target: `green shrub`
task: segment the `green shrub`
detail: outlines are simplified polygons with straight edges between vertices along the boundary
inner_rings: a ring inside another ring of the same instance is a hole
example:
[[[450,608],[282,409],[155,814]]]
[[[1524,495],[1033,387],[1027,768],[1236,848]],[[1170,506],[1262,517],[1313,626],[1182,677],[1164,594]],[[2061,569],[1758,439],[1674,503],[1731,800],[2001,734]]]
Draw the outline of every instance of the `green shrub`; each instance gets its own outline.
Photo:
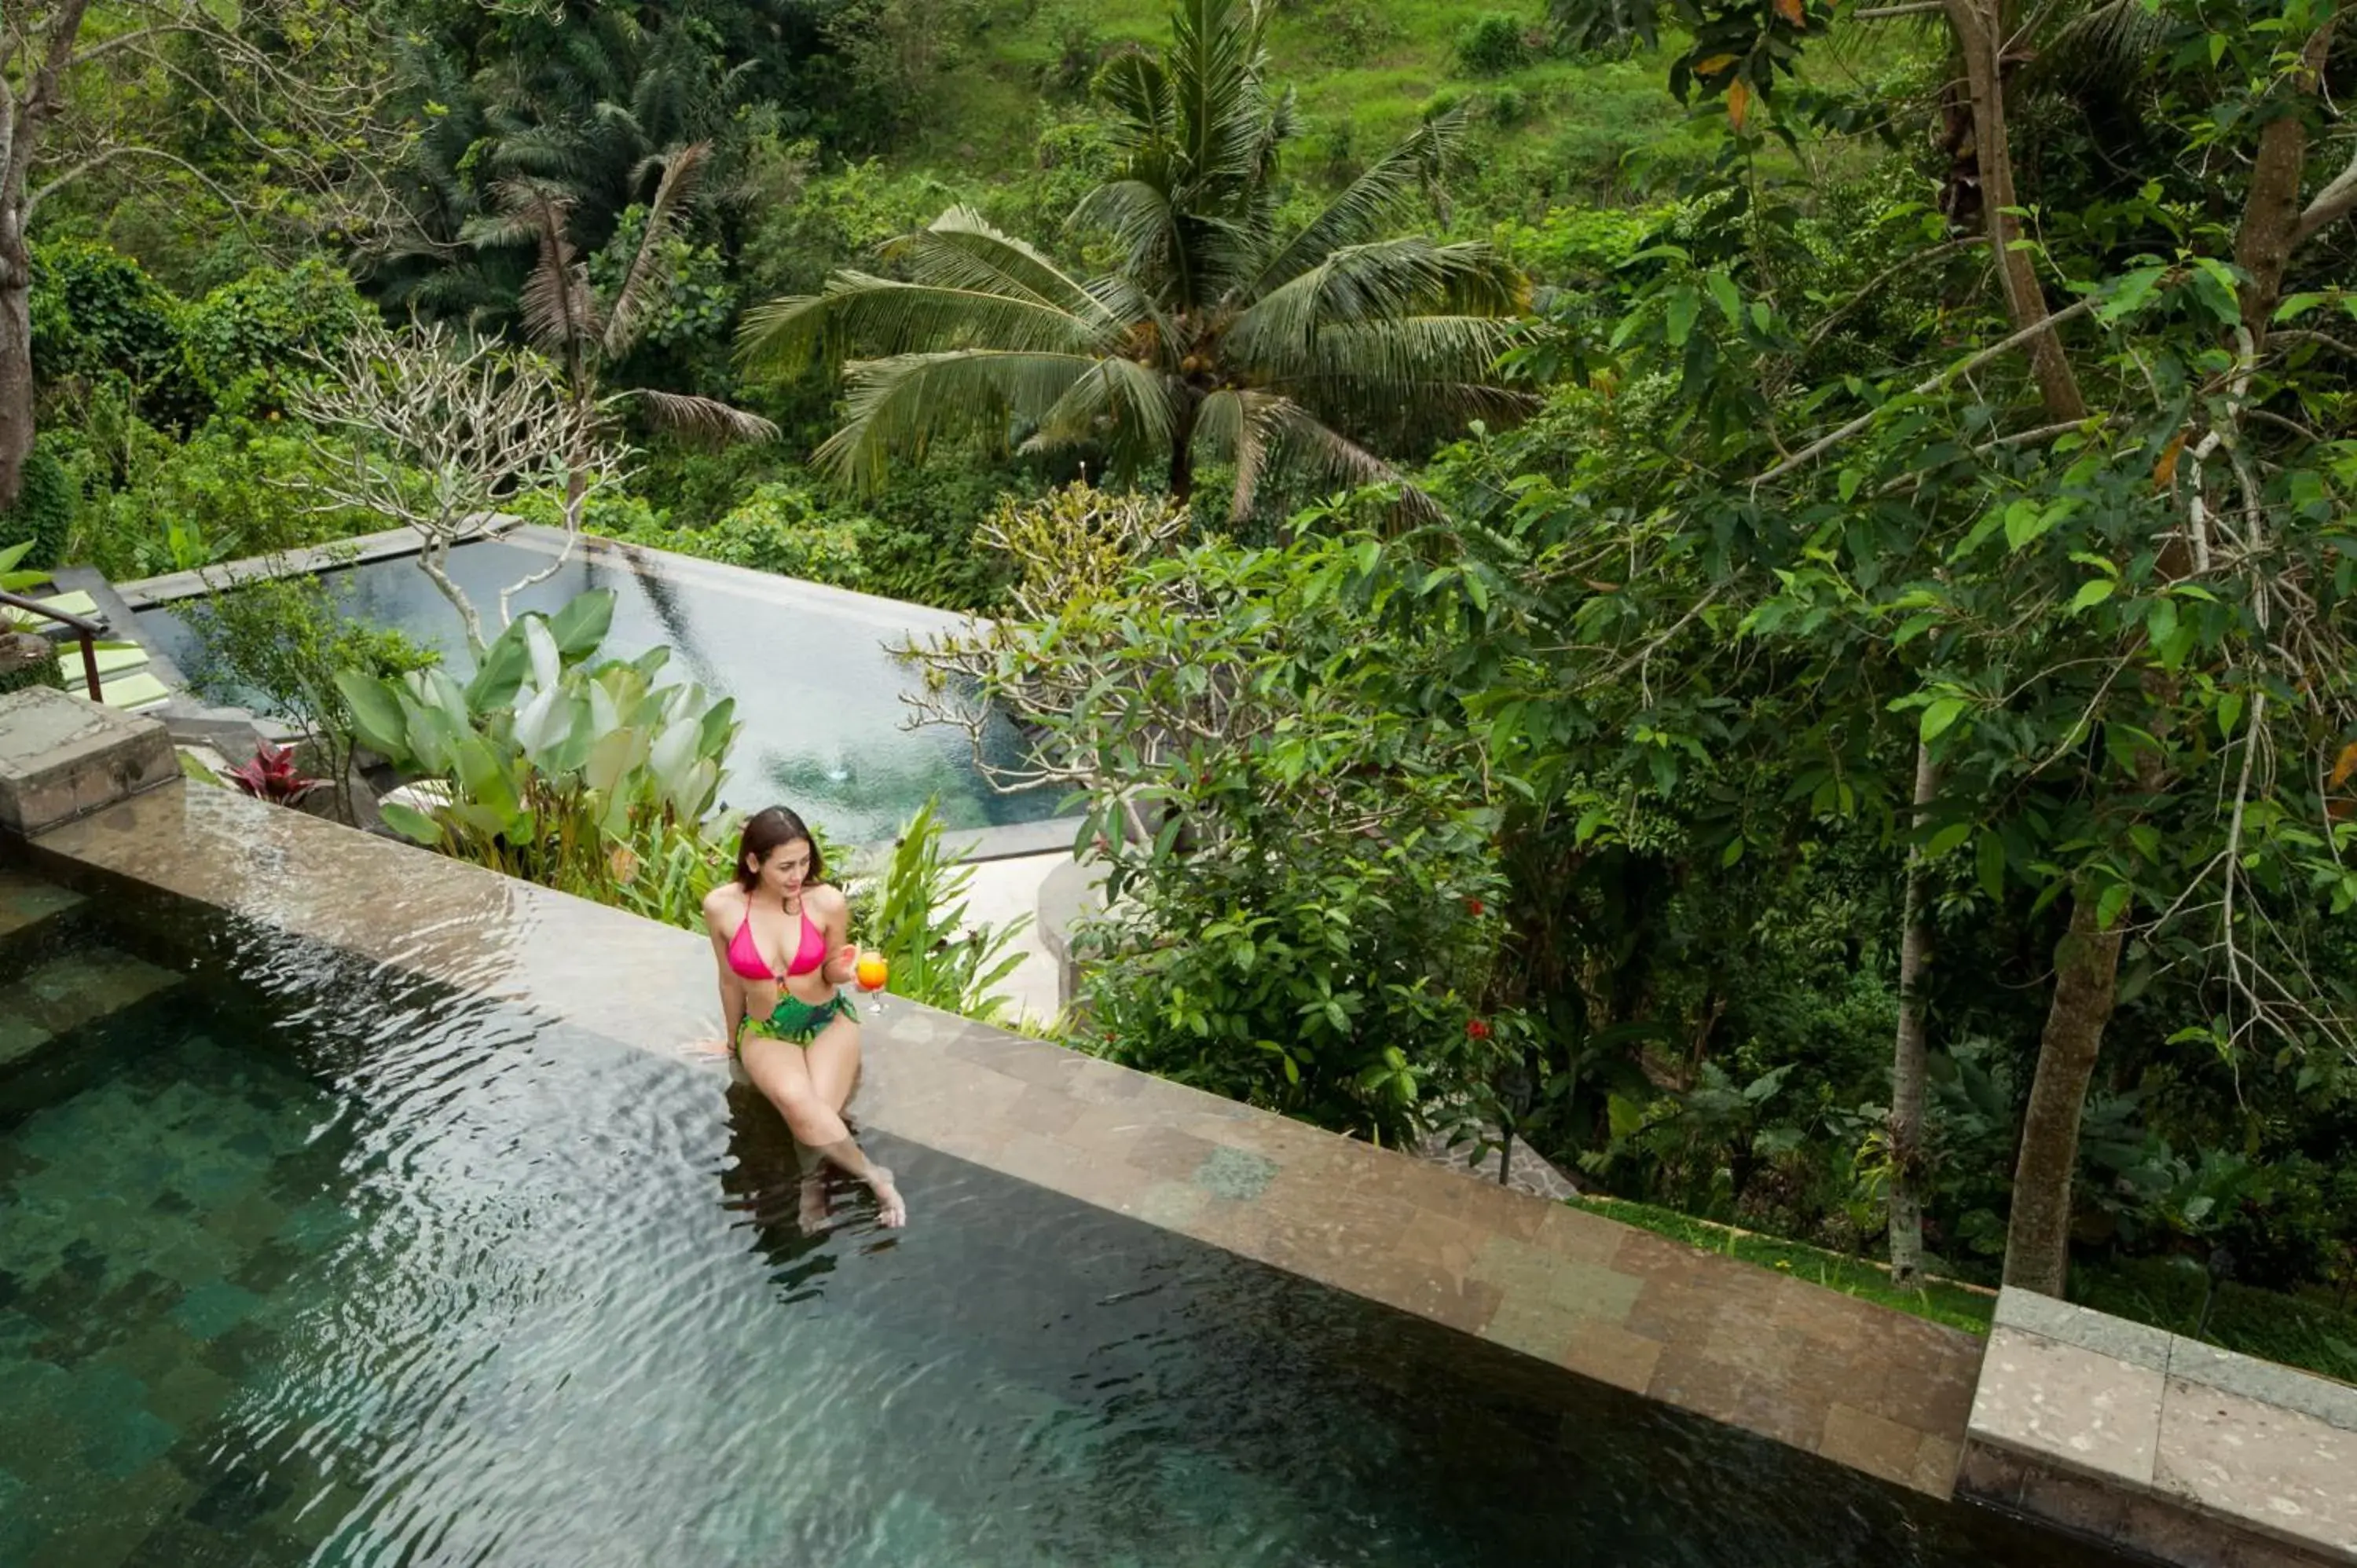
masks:
[[[808,490],[773,482],[760,485],[711,530],[703,553],[718,560],[802,579],[844,586],[860,586],[866,577],[861,543],[874,525],[866,517],[836,515]]]
[[[1495,226],[1491,242],[1535,281],[1555,285],[1603,281],[1638,252],[1650,230],[1659,222],[1658,212],[1567,204],[1548,209],[1536,222],[1508,222]]]
[[[1362,0],[1339,0],[1319,9],[1312,22],[1318,39],[1316,51],[1322,61],[1346,69],[1360,69],[1405,35],[1399,22],[1383,9]]]
[[[1461,69],[1474,76],[1501,75],[1530,63],[1534,54],[1525,36],[1525,24],[1511,15],[1492,12],[1484,14],[1461,29],[1455,41],[1455,55]]]
[[[873,908],[859,935],[863,946],[880,950],[888,961],[890,993],[990,1024],[999,1021],[1006,1002],[996,991],[1019,965],[1022,954],[1006,952],[1028,921],[995,925],[969,922],[967,895],[974,877],[974,868],[948,860],[934,801],[929,800],[906,825],[870,896]]]
[[[1316,538],[1276,551],[1210,543],[1170,557],[1159,525],[1141,515],[1140,553],[1106,585],[1104,552],[1070,553],[1046,530],[1027,548],[1014,530],[997,530],[1024,554],[1026,603],[1054,607],[1050,619],[955,642],[931,672],[973,678],[1039,728],[1040,755],[1082,774],[1107,874],[1107,913],[1075,934],[1086,968],[1076,1041],[1123,1063],[1386,1142],[1478,1108],[1521,1021],[1485,1008],[1498,952],[1501,871],[1472,752],[1412,711],[1428,661],[1448,657],[1440,626],[1389,620],[1377,607],[1392,601],[1382,545],[1366,538]]]
[[[1105,46],[1096,27],[1094,16],[1085,6],[1060,3],[1044,12],[1039,26],[1049,41],[1051,55],[1039,70],[1040,84],[1049,92],[1076,94],[1085,91],[1103,56]]]
[[[21,543],[29,546],[21,559],[26,567],[45,568],[63,564],[76,514],[76,489],[71,477],[45,437],[29,452],[21,471],[19,494],[16,505],[0,513],[0,550]]]
[[[348,274],[327,261],[312,257],[292,267],[265,266],[214,289],[185,308],[180,342],[187,372],[199,389],[217,402],[230,397],[240,382],[255,379],[269,386],[288,373],[299,372],[308,360],[339,346],[372,309],[358,292]]]
[[[742,501],[708,527],[677,527],[638,498],[611,498],[585,521],[591,532],[635,544],[691,554],[728,564],[841,586],[861,586],[866,577],[861,546],[873,524],[866,516],[835,514],[811,490],[775,481],[759,484]],[[554,521],[528,507],[519,510],[539,521]]]
[[[937,463],[905,473],[865,511],[832,496],[811,480],[765,479],[754,485],[709,524],[683,523],[731,492],[726,465],[682,460],[670,467],[683,500],[667,514],[638,497],[616,496],[594,505],[586,524],[591,532],[632,543],[952,610],[985,612],[997,605],[1012,579],[1005,558],[973,547],[974,529],[1006,493],[1032,489],[1026,476],[1001,468]],[[553,510],[517,509],[535,521],[555,521]]]
[[[1570,53],[1623,56],[1640,48],[1650,49],[1658,46],[1663,7],[1660,0],[1551,0],[1550,16],[1559,46]]]
[[[353,670],[383,679],[434,667],[440,657],[394,629],[374,628],[348,614],[335,591],[316,575],[294,575],[264,577],[218,588],[178,607],[175,612],[193,634],[198,651],[186,672],[194,689],[212,702],[258,704],[296,726],[310,754],[306,764],[336,789],[339,816],[351,820],[346,786],[355,742],[353,714],[335,682],[338,671]]]
[[[139,384],[150,381],[175,363],[181,341],[178,302],[132,259],[99,243],[63,242],[35,246],[32,298],[34,368],[37,379],[45,382],[117,371]]]
[[[354,509],[320,510],[305,493],[302,483],[327,461],[313,450],[304,427],[281,420],[274,410],[259,416],[217,414],[183,443],[134,418],[124,427],[121,451],[109,456],[123,466],[119,482],[109,487],[102,473],[87,475],[91,492],[78,510],[68,558],[95,566],[113,578],[132,578],[285,551],[380,529],[384,522],[373,512]]]

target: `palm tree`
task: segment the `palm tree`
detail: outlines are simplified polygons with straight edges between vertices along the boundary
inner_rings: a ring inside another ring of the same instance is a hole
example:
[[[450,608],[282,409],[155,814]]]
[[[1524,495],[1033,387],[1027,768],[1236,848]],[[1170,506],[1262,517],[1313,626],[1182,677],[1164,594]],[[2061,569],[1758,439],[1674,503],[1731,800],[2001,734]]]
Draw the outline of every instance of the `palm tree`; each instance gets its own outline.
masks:
[[[1378,237],[1409,198],[1430,184],[1464,127],[1455,113],[1429,119],[1294,233],[1277,229],[1279,152],[1299,127],[1291,93],[1272,96],[1265,84],[1264,13],[1254,0],[1178,0],[1168,49],[1116,58],[1098,84],[1116,117],[1124,166],[1074,213],[1074,222],[1110,230],[1122,259],[1112,273],[1085,280],[961,206],[883,248],[902,276],[841,270],[816,295],[780,299],[748,315],[741,343],[748,360],[781,370],[847,360],[847,422],[819,448],[819,460],[845,483],[873,488],[893,455],[920,456],[937,435],[1019,434],[1024,448],[1097,447],[1122,474],[1167,461],[1170,491],[1186,499],[1200,459],[1232,460],[1236,512],[1248,511],[1263,477],[1281,465],[1307,477],[1360,483],[1392,474],[1366,443],[1375,434],[1405,441],[1520,410],[1524,401],[1490,379],[1527,295],[1523,279],[1485,243]]]
[[[771,422],[714,398],[642,387],[605,388],[604,372],[627,359],[654,320],[674,280],[664,252],[685,218],[711,149],[698,143],[653,161],[661,174],[634,248],[619,278],[601,297],[572,241],[573,195],[563,187],[529,179],[505,181],[496,188],[497,214],[480,225],[480,242],[488,245],[530,243],[538,256],[519,296],[522,328],[532,344],[558,366],[565,396],[581,413],[579,429],[609,434],[628,409],[654,424],[725,440],[766,441],[779,434]],[[568,453],[567,525],[576,528],[588,478]]]
[[[518,322],[521,293],[535,263],[535,234],[505,220],[511,193],[521,184],[561,191],[569,204],[569,232],[583,250],[601,249],[630,207],[645,204],[669,149],[730,137],[732,118],[750,82],[750,62],[724,58],[705,29],[684,15],[557,0],[544,10],[517,14],[482,36],[415,42],[404,51],[419,102],[418,133],[393,179],[406,199],[406,221],[386,239],[372,273],[383,303],[415,314],[465,319],[477,328],[505,330]]]

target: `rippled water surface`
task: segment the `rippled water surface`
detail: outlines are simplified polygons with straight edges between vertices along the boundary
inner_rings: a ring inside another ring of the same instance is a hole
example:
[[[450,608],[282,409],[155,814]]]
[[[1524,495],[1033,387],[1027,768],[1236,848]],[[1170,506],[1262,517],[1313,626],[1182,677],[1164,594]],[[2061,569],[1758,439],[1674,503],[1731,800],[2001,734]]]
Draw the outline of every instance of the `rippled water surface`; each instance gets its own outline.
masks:
[[[834,1193],[834,1230],[803,1235],[794,1153],[772,1112],[710,1070],[475,1007],[242,930],[200,930],[149,968],[84,909],[0,950],[0,1000],[66,1026],[0,1036],[0,1563],[937,1565],[1744,1564],[2065,1564],[2096,1560],[1547,1370],[1479,1343],[916,1148],[871,1140],[903,1173],[916,1222],[888,1238],[856,1193]],[[76,1026],[59,996],[125,1004]]]

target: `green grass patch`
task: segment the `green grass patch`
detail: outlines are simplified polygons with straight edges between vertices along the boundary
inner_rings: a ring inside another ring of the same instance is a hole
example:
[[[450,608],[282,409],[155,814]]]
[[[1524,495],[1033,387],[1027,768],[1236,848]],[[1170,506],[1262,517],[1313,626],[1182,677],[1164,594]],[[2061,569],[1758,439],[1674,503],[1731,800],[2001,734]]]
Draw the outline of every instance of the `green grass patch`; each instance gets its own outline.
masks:
[[[1574,1207],[1708,1251],[1976,1334],[1986,1335],[1996,1298],[1984,1288],[1938,1279],[1911,1293],[1892,1288],[1886,1265],[1867,1260],[1694,1218],[1657,1206],[1605,1197],[1583,1197]],[[2323,1292],[2295,1295],[2228,1282],[2220,1286],[2201,1338],[2227,1349],[2357,1384],[2357,1315]],[[2099,1311],[2190,1337],[2201,1319],[2205,1275],[2182,1259],[2151,1258],[2073,1264],[2070,1299]]]
[[[1485,14],[1512,14],[1538,27],[1542,10],[1484,0],[1292,0],[1275,14],[1267,37],[1273,82],[1296,90],[1313,145],[1347,138],[1353,159],[1372,158],[1412,129],[1438,98],[1462,99],[1473,111],[1477,128],[1459,196],[1482,208],[1480,188],[1492,176],[1500,193],[1531,191],[1530,168],[1561,169],[1546,193],[1602,197],[1618,188],[1621,159],[1653,140],[1677,141],[1685,113],[1665,90],[1670,48],[1623,59],[1569,59],[1540,51],[1518,68],[1484,77],[1466,73],[1456,54],[1458,35]],[[963,60],[932,91],[929,112],[891,162],[903,168],[952,166],[986,179],[1017,173],[1028,165],[1042,98],[1041,70],[1057,55],[1056,33],[1072,8],[1053,4],[1004,5],[963,48]],[[1106,51],[1131,44],[1158,47],[1168,38],[1168,0],[1114,0],[1084,5],[1089,25]],[[1317,166],[1304,149],[1290,167],[1314,188],[1347,178],[1349,158]]]
[[[1996,1304],[1993,1292],[1935,1279],[1914,1291],[1893,1288],[1887,1268],[1867,1260],[1699,1219],[1651,1205],[1617,1199],[1587,1197],[1574,1200],[1575,1207],[1708,1251],[1977,1335],[1986,1335]]]
[[[2327,1294],[2292,1295],[2228,1282],[2220,1284],[2202,1338],[2222,1348],[2357,1384],[2357,1312],[2346,1311]],[[2190,1260],[2158,1258],[2073,1266],[2070,1286],[2071,1299],[2097,1310],[2191,1337],[2201,1315],[2206,1275]]]

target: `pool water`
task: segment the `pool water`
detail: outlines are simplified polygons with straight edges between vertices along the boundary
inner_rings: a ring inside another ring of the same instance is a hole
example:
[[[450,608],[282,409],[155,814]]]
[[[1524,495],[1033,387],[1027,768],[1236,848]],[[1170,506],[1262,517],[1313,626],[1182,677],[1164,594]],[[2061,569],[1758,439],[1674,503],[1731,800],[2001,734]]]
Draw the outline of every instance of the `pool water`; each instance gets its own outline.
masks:
[[[612,589],[618,598],[606,653],[628,660],[659,644],[672,648],[671,677],[735,699],[744,725],[724,796],[740,810],[787,802],[843,843],[885,843],[930,796],[938,796],[944,826],[971,828],[1037,820],[1054,813],[1060,799],[1052,789],[1000,795],[980,776],[966,735],[940,727],[909,731],[900,693],[916,688],[916,673],[886,651],[913,633],[955,623],[942,612],[825,590],[678,557],[584,544],[551,579],[515,596],[514,609],[552,611],[590,588]],[[454,671],[472,668],[458,615],[410,557],[369,563],[324,574],[352,616],[438,649]],[[551,564],[553,552],[529,543],[481,540],[452,550],[447,569],[495,633],[500,589]],[[194,680],[202,680],[203,655],[186,622],[167,606],[137,612],[138,632]],[[1020,746],[1012,725],[998,725],[988,739],[991,759],[1004,766],[1018,760]],[[253,707],[252,694],[230,689],[220,696]]]
[[[795,1151],[766,1104],[696,1066],[486,1007],[249,928],[173,918],[171,951],[146,950],[82,903],[0,942],[0,1015],[27,1017],[0,1066],[0,1563],[99,1568],[121,1563],[868,1564],[896,1568],[1501,1564],[2060,1568],[2110,1561],[1615,1392],[1461,1336],[917,1147],[869,1139],[903,1176],[915,1222],[887,1235],[856,1192],[835,1192],[833,1230],[803,1234]]]

